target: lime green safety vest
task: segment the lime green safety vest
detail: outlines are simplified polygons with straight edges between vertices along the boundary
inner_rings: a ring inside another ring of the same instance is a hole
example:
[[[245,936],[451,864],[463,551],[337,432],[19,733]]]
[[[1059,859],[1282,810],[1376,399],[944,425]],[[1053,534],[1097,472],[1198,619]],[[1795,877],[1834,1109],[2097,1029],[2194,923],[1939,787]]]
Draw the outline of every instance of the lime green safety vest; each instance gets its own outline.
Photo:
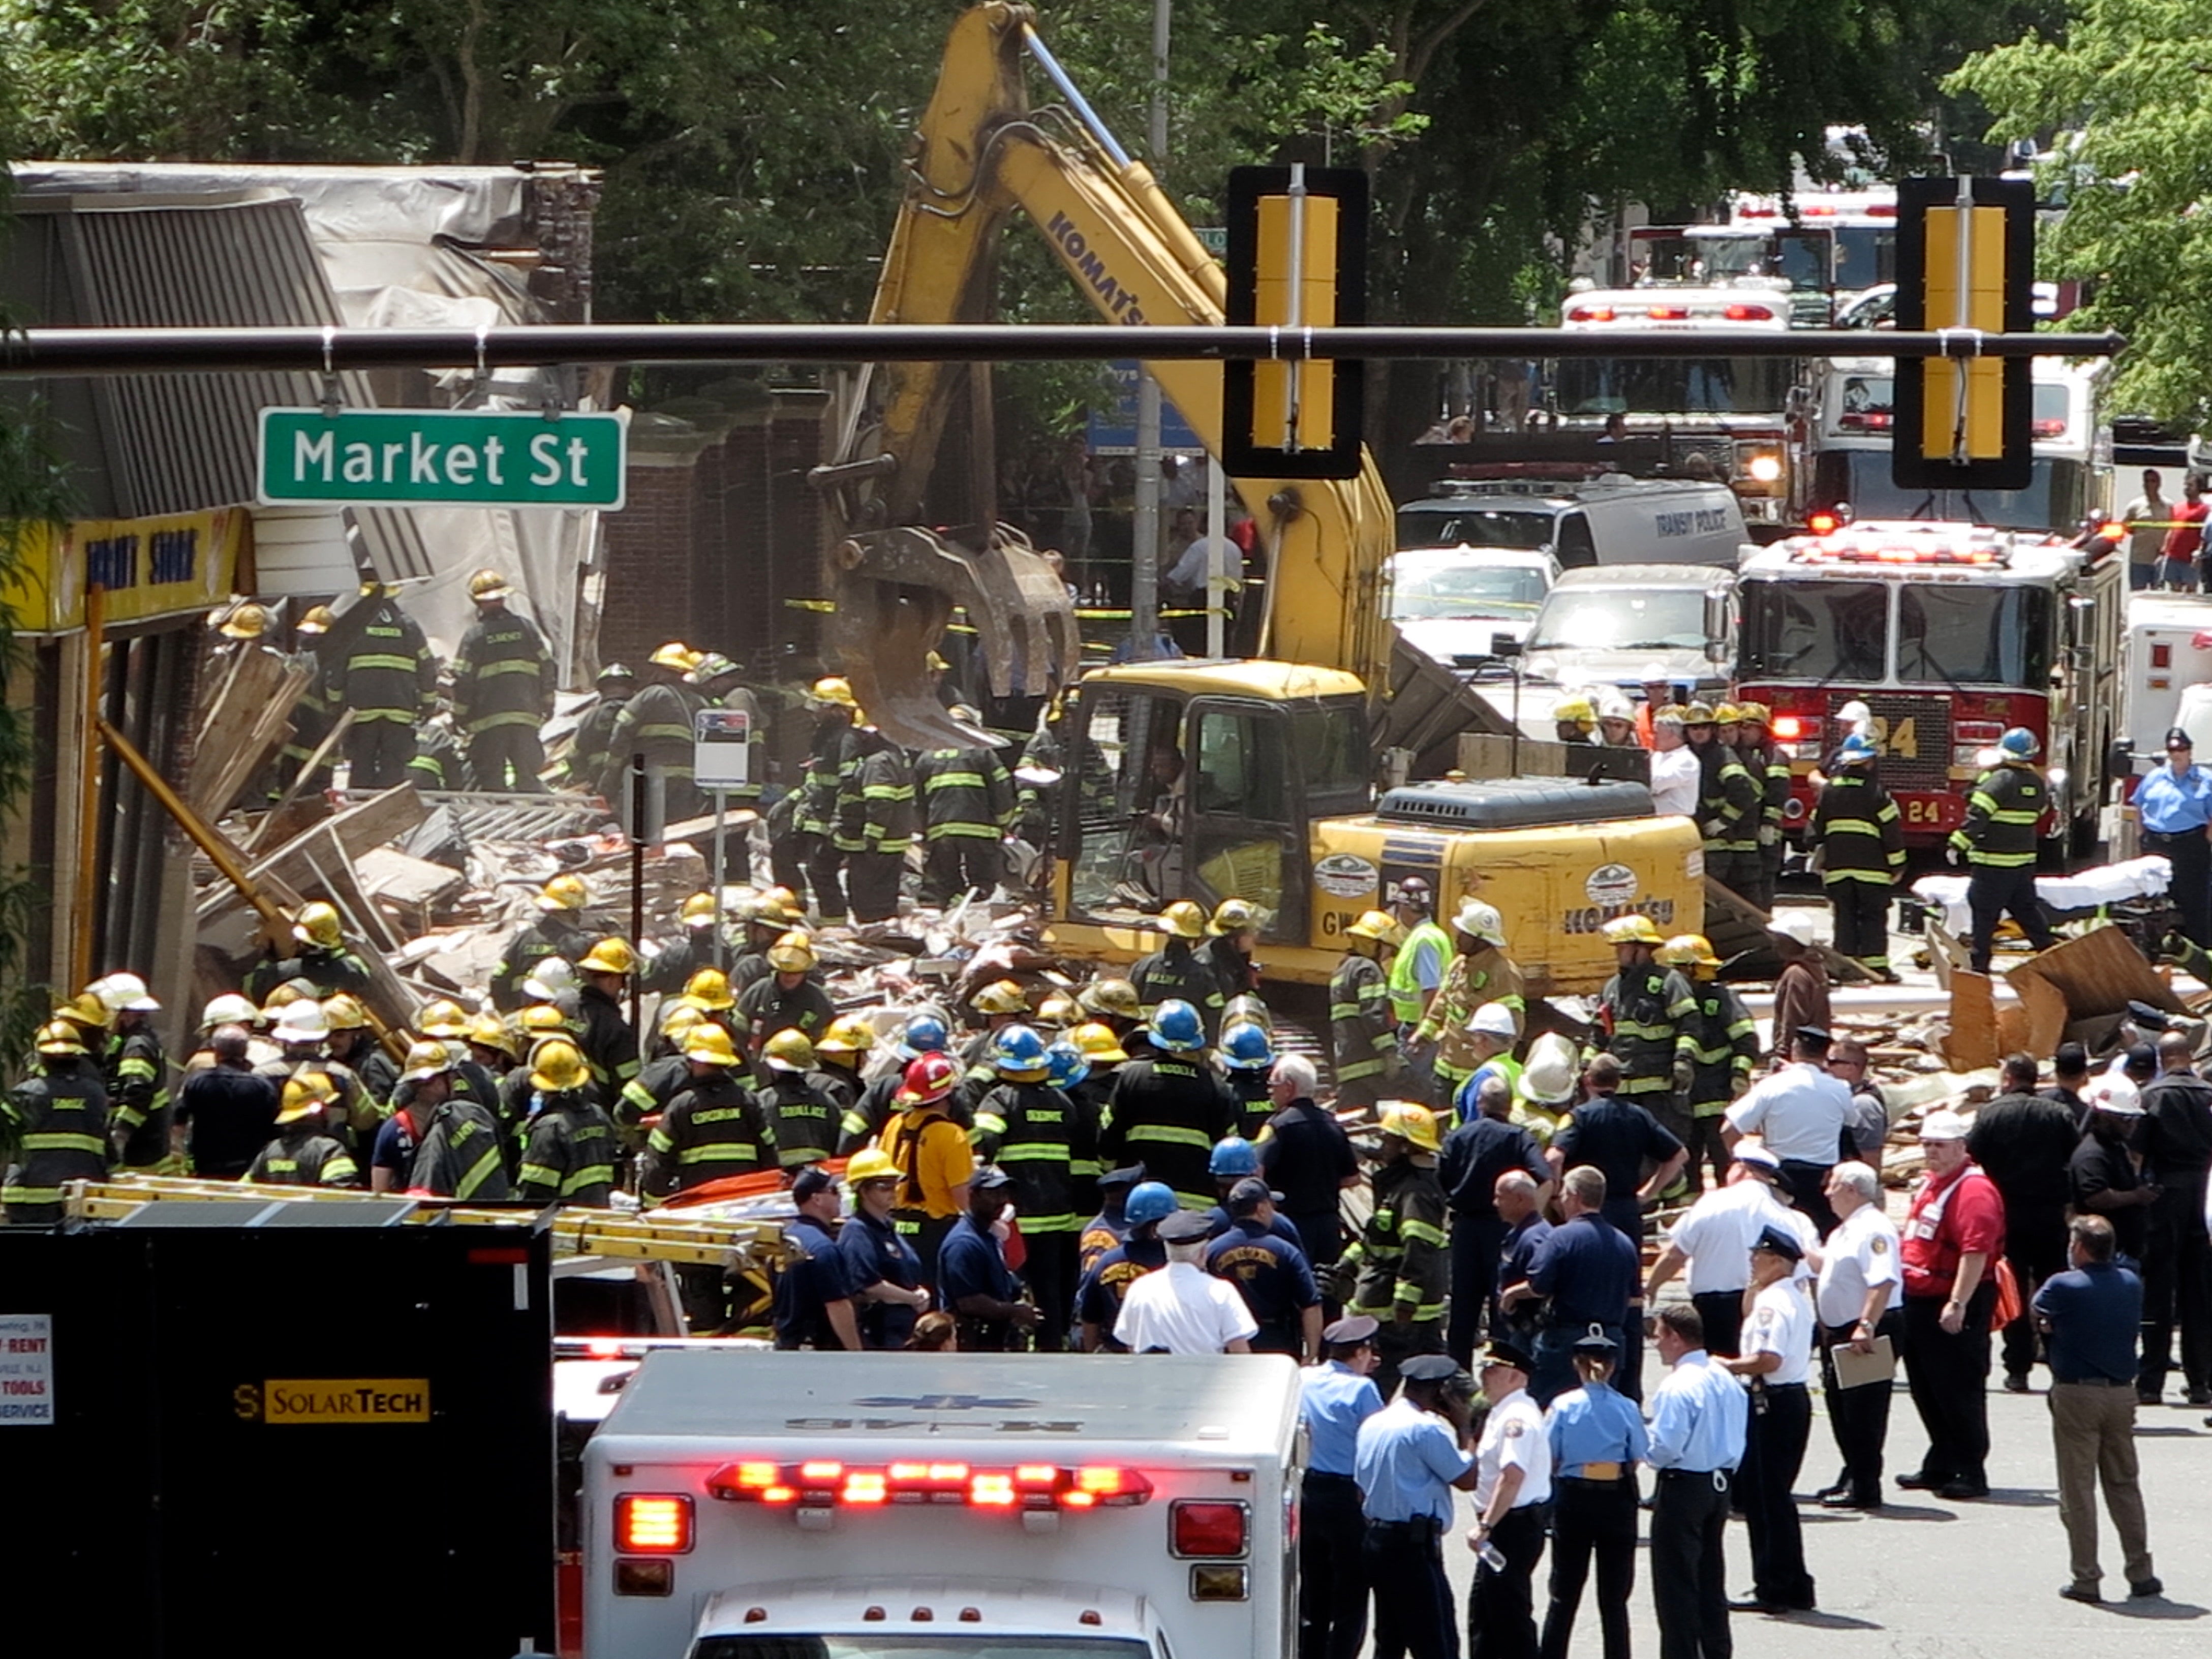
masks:
[[[1413,969],[1424,943],[1433,945],[1440,970],[1449,965],[1454,953],[1451,939],[1443,927],[1432,921],[1425,921],[1412,929],[1393,961],[1387,981],[1395,1016],[1401,1024],[1413,1024],[1423,1018],[1431,991],[1421,986]]]

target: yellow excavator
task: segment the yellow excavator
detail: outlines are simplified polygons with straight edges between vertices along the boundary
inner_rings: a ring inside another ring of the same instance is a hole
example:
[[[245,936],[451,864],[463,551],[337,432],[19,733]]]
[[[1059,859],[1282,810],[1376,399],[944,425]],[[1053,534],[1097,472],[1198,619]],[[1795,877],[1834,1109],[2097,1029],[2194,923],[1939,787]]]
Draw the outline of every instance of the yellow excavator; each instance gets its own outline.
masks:
[[[1079,673],[1075,620],[1059,570],[1016,528],[995,524],[940,531],[919,523],[947,415],[964,380],[981,434],[969,446],[988,465],[988,398],[978,374],[955,379],[941,363],[877,364],[843,412],[832,459],[814,475],[825,491],[833,604],[829,646],[877,725],[913,747],[973,743],[931,694],[927,659],[957,603],[977,630],[998,695],[1056,695],[1054,735],[1066,769],[1053,830],[1049,942],[1071,956],[1126,963],[1157,945],[1157,914],[1169,901],[1243,897],[1261,908],[1265,967],[1271,978],[1325,984],[1344,950],[1344,929],[1408,875],[1430,881],[1443,919],[1473,895],[1498,906],[1532,990],[1595,990],[1613,966],[1598,929],[1611,916],[1641,909],[1668,931],[1695,931],[1704,918],[1699,835],[1688,819],[1655,817],[1639,786],[1553,779],[1416,784],[1372,797],[1378,755],[1400,741],[1409,698],[1390,699],[1395,637],[1381,584],[1395,534],[1392,501],[1370,456],[1358,477],[1340,483],[1239,477],[1230,482],[1258,524],[1268,568],[1259,659],[1137,661]],[[875,324],[941,324],[987,319],[1000,232],[1018,209],[1109,325],[1223,325],[1225,276],[1146,168],[1123,151],[1039,39],[1030,7],[988,0],[957,20],[909,159],[908,186],[871,313]],[[1204,444],[1220,453],[1224,397],[1218,362],[1160,362],[1146,365]],[[1025,76],[1033,61],[1064,102],[1032,109]]]

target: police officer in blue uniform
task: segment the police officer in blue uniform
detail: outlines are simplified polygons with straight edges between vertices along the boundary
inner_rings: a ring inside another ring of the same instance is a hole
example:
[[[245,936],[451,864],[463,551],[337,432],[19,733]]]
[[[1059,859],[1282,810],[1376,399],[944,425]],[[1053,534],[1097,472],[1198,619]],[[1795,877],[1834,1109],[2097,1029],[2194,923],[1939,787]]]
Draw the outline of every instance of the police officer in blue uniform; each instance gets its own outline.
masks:
[[[1748,1404],[1744,1389],[1706,1352],[1703,1319],[1693,1305],[1663,1307],[1656,1316],[1656,1346],[1669,1371],[1650,1399],[1649,1459],[1657,1474],[1649,1544],[1655,1611],[1661,1634],[1662,1659],[1729,1659],[1732,1653],[1723,1541],[1734,1475],[1745,1449]]]
[[[1453,1489],[1474,1490],[1478,1467],[1468,1443],[1468,1394],[1457,1367],[1446,1355],[1432,1354],[1410,1357],[1398,1367],[1402,1386],[1393,1401],[1359,1425],[1355,1450],[1355,1479],[1361,1492],[1366,1527],[1363,1554],[1375,1605],[1373,1659],[1457,1659],[1455,1605],[1441,1558],[1441,1540],[1453,1521]]]
[[[784,1235],[790,1258],[776,1283],[774,1298],[774,1321],[777,1348],[858,1349],[861,1346],[848,1272],[832,1229],[840,1209],[836,1179],[824,1170],[811,1166],[799,1174],[791,1191],[799,1213]]]
[[[1571,1358],[1580,1386],[1557,1398],[1547,1415],[1546,1430],[1554,1462],[1554,1495],[1549,1601],[1540,1645],[1540,1659],[1565,1659],[1584,1585],[1594,1555],[1605,1659],[1630,1659],[1628,1601],[1634,1585],[1638,1496],[1635,1469],[1649,1452],[1645,1426],[1636,1406],[1609,1384],[1620,1346],[1595,1328],[1574,1341]]]
[[[1231,1283],[1239,1292],[1259,1329],[1250,1340],[1253,1352],[1290,1354],[1303,1362],[1317,1352],[1322,1340],[1322,1299],[1312,1269],[1299,1245],[1285,1240],[1273,1227],[1279,1218],[1273,1206],[1277,1197],[1259,1177],[1248,1176],[1237,1183],[1227,1197],[1228,1230],[1209,1243],[1206,1261],[1208,1271]]]
[[[862,1346],[872,1350],[903,1349],[920,1315],[929,1308],[930,1292],[921,1288],[921,1261],[915,1248],[897,1230],[893,1209],[902,1176],[895,1163],[882,1151],[872,1147],[853,1156],[845,1174],[854,1198],[853,1213],[839,1234],[839,1248],[845,1259],[849,1285],[858,1305],[858,1323]]]
[[[1322,1363],[1300,1370],[1301,1416],[1309,1433],[1309,1462],[1303,1480],[1299,1543],[1300,1595],[1297,1659],[1358,1659],[1367,1627],[1367,1580],[1361,1556],[1365,1527],[1354,1470],[1358,1426],[1383,1408],[1370,1375],[1377,1360],[1374,1343],[1378,1323],[1371,1316],[1354,1316],[1337,1320],[1322,1332]]]

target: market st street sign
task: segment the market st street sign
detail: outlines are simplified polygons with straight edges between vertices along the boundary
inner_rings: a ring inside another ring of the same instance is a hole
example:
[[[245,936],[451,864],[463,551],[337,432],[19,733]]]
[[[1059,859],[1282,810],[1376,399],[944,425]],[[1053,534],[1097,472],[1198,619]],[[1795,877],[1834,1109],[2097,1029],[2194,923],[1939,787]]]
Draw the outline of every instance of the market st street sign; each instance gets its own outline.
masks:
[[[422,505],[619,510],[624,502],[626,413],[565,413],[551,418],[538,413],[387,409],[264,408],[259,412],[258,501],[264,505],[410,506]]]

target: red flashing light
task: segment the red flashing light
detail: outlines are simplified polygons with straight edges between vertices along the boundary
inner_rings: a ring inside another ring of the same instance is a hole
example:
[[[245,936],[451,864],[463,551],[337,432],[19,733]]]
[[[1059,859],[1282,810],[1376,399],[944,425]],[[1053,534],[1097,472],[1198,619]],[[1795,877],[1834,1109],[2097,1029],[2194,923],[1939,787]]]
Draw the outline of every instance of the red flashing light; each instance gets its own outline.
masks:
[[[1688,307],[1679,306],[1655,306],[1646,307],[1646,315],[1653,320],[1686,320],[1691,314]]]
[[[1828,512],[1815,512],[1808,516],[1808,529],[1814,535],[1829,535],[1841,527],[1842,520],[1839,515]]]
[[[898,1462],[879,1468],[856,1467],[830,1460],[815,1460],[795,1465],[747,1461],[725,1464],[705,1482],[708,1495],[724,1501],[868,1508],[889,1505],[939,1504],[988,1509],[1038,1510],[1140,1505],[1150,1499],[1154,1484],[1140,1472],[1116,1466],[1087,1466],[1078,1468],[1038,1463],[1002,1468],[976,1468],[964,1462]]]
[[[603,1360],[623,1358],[624,1344],[620,1339],[593,1338],[587,1342],[586,1352],[592,1358]]]
[[[1838,424],[1840,429],[1873,431],[1889,430],[1893,426],[1893,414],[1887,410],[1868,410],[1846,413],[1838,416]]]
[[[1877,204],[1869,205],[1865,210],[1869,217],[1895,219],[1898,214],[1898,207],[1893,204]]]
[[[1770,721],[1770,732],[1777,741],[1790,742],[1796,740],[1802,733],[1802,722],[1797,716],[1790,714],[1775,714]]]
[[[2212,630],[2201,630],[2192,635],[2191,644],[2192,648],[2199,651],[2212,650]]]
[[[2062,417],[2036,418],[2032,423],[2033,436],[2038,438],[2055,438],[2063,436],[2066,428],[2066,421]]]
[[[1734,321],[1759,321],[1771,320],[1775,313],[1768,307],[1741,303],[1733,303],[1725,307],[1723,314],[1727,319]]]
[[[617,1551],[625,1553],[674,1554],[689,1553],[694,1545],[693,1501],[684,1495],[629,1493],[617,1497],[614,1507],[614,1532]]]
[[[1185,1501],[1171,1504],[1171,1542],[1175,1555],[1184,1558],[1218,1559],[1240,1557],[1247,1552],[1247,1509],[1242,1503]]]
[[[1616,313],[1613,307],[1577,307],[1568,312],[1568,320],[1574,322],[1610,322],[1615,320]]]
[[[1807,217],[1825,217],[1836,216],[1839,210],[1831,204],[1806,204],[1799,205],[1801,216]]]

